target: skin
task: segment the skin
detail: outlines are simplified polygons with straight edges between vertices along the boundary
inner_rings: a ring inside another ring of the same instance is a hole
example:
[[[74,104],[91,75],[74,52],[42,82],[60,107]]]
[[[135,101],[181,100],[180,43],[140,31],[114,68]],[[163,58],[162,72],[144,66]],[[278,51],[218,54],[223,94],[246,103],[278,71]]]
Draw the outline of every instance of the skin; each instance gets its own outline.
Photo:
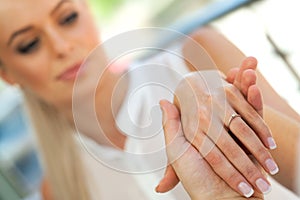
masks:
[[[167,101],[161,101],[160,104],[163,111],[165,136],[167,147],[167,152],[169,159],[174,159],[172,165],[179,178],[192,199],[194,200],[207,199],[207,200],[222,199],[233,200],[246,199],[246,198],[235,192],[218,176],[214,172],[207,162],[200,155],[195,147],[188,142],[183,133],[180,123],[180,119],[178,111],[175,106]],[[257,193],[249,199],[263,199],[263,196]],[[181,155],[178,159],[178,152]]]
[[[241,68],[237,69],[232,69],[228,75],[227,78],[228,81],[234,84],[242,91],[244,96],[257,112],[262,112],[262,99],[260,91],[256,85],[256,75],[254,70],[256,67],[256,60],[252,58],[248,58],[242,64]],[[211,166],[214,171],[228,183],[231,187],[237,191],[239,191],[242,196],[243,194],[236,188],[241,181],[246,182],[242,177],[235,176],[233,180],[228,180],[232,177],[229,166],[226,171],[222,171],[223,167],[218,168],[218,166],[211,164],[210,159],[216,157],[211,155],[218,154],[213,151],[208,154],[203,156],[203,157]],[[175,186],[179,181],[174,172],[172,167],[168,166],[165,176],[159,184],[155,191],[161,192],[165,192],[169,190]],[[249,158],[249,163],[247,163],[247,159],[243,159],[244,161],[244,165],[240,170],[239,166],[236,167],[246,177],[249,175],[249,180],[257,191],[261,191],[256,186],[255,182],[258,177],[262,178],[267,181],[263,174],[255,172],[257,170],[251,170],[251,167],[255,169],[255,165],[251,166],[252,160],[251,162]],[[194,147],[200,146],[194,140],[190,140],[188,135],[185,133],[187,140],[191,143],[193,143]],[[228,155],[226,151],[226,147],[223,147],[222,150],[226,156]],[[252,173],[250,175],[242,171],[245,169],[249,169],[247,171]],[[226,144],[227,147],[231,146],[230,139]],[[203,152],[201,152],[201,149],[197,149],[202,156]],[[226,138],[225,136],[221,136],[220,140]],[[243,157],[243,153],[239,156],[236,157],[239,158]],[[203,90],[204,94],[199,96],[205,96],[205,90]],[[244,145],[243,149],[244,151],[247,149]],[[244,76],[247,76],[247,78],[240,79]],[[252,145],[257,145],[260,143],[258,142]],[[246,142],[251,141],[250,137]],[[256,155],[255,152],[252,152],[253,155]],[[198,84],[202,81],[199,79]],[[218,147],[219,146],[217,141],[216,143]],[[227,162],[223,160],[224,164]],[[239,152],[235,149],[236,153]],[[235,99],[235,105],[237,102]],[[228,173],[225,175],[222,173]],[[248,144],[244,143],[246,146]],[[201,91],[202,89],[197,90]],[[181,120],[183,119],[181,116]],[[265,170],[268,171],[268,169]]]
[[[34,94],[49,104],[53,105],[67,116],[72,123],[72,93],[74,84],[74,80],[58,80],[58,76],[67,69],[76,64],[83,62],[86,57],[100,42],[99,33],[85,1],[78,0],[76,1],[58,0],[50,1],[45,0],[41,1],[32,0],[26,1],[9,1],[1,0],[0,3],[0,24],[2,32],[0,42],[0,53],[1,67],[0,74],[3,79],[9,83],[19,85],[22,89]],[[105,124],[111,124],[103,127],[104,131],[112,133],[106,138],[103,133],[102,136],[96,136],[94,127],[81,127],[81,131],[98,142],[98,143],[110,145],[113,143],[118,147],[122,148],[124,144],[125,139],[114,126],[110,126],[114,121],[112,111],[108,110],[111,100],[111,95],[114,85],[121,75],[106,70],[104,74],[95,96],[97,104],[96,109],[101,111],[96,111],[98,119]],[[98,70],[105,71],[106,63],[104,52],[100,52],[100,58],[96,69],[92,67],[85,71],[80,76],[79,83],[83,89],[79,92],[83,96],[92,89],[93,82],[90,77]],[[12,38],[15,33],[27,27],[31,27],[30,29],[17,35]],[[121,103],[122,97],[115,105],[116,109]],[[23,17],[14,17],[17,15]]]
[[[233,44],[223,35],[218,32],[211,27],[204,27],[192,33],[191,37],[205,49],[220,71],[226,74],[233,68],[239,66],[242,61],[246,58],[246,55],[244,54]],[[264,102],[267,105],[291,118],[300,122],[300,115],[277,93],[258,70],[257,73],[257,86],[261,89]],[[189,49],[189,43],[184,48],[184,52],[185,56],[189,57],[193,53]],[[194,69],[191,65],[190,69]],[[202,62],[200,61],[194,61],[197,62]],[[276,101],[273,100],[276,99]]]
[[[2,36],[0,42],[0,58],[4,68],[1,72],[2,77],[8,82],[12,84],[17,84],[24,89],[27,89],[47,102],[54,105],[60,109],[66,106],[70,110],[71,97],[71,93],[73,85],[73,81],[58,81],[56,77],[70,66],[82,61],[87,55],[99,42],[98,33],[88,12],[86,12],[86,5],[82,2],[74,3],[70,1],[61,1],[64,3],[59,4],[60,0],[48,1],[36,1],[32,0],[26,1],[6,1],[2,0],[0,3],[0,15],[1,19],[11,19],[9,20],[0,20],[0,25],[2,28]],[[11,40],[13,33],[29,26],[33,26],[33,28],[16,36]],[[88,38],[82,39],[82,35],[89,35]],[[22,13],[22,17],[15,17],[18,13]],[[31,43],[34,43],[31,48],[29,47]],[[29,10],[32,12],[23,12]],[[75,16],[80,13],[79,17]]]
[[[22,89],[31,93],[59,110],[72,122],[72,93],[74,84],[74,80],[61,80],[57,78],[62,72],[74,65],[83,62],[84,59],[90,52],[100,41],[98,32],[85,1],[76,0],[78,1],[56,0],[50,1],[44,0],[38,1],[34,0],[22,1],[22,2],[14,0],[10,1],[0,0],[0,24],[2,31],[0,41],[0,56],[1,66],[0,73],[2,78],[11,84],[18,84]],[[107,64],[104,53],[100,51],[100,59],[97,68],[92,67],[80,74],[79,81],[81,87],[79,93],[82,96],[91,92],[93,83],[90,78],[99,68],[104,74],[97,88],[95,96],[97,118],[100,122],[103,129],[100,135],[96,126],[81,125],[80,131],[93,139],[100,144],[110,145],[123,149],[126,138],[116,127],[114,121],[114,116],[110,104],[112,101],[112,92],[116,83],[122,74],[117,74],[105,69]],[[126,92],[126,84],[124,84],[124,88],[119,90],[124,92],[113,107],[114,113],[121,104],[122,97]],[[18,31],[24,28],[30,27],[27,31],[12,37]],[[92,113],[82,114],[82,119],[89,119]],[[18,15],[23,17],[14,17]]]
[[[203,183],[215,180],[214,173],[210,176],[206,176],[211,170],[197,153],[197,149],[191,146],[184,136],[182,132],[178,131],[180,119],[178,115],[178,112],[174,106],[168,102],[162,100],[161,105],[164,115],[164,127],[168,156],[171,157],[178,151],[183,152],[182,156],[169,165],[165,175],[159,185],[160,189],[170,187],[172,186],[171,182],[172,178],[174,182],[181,180],[187,190],[191,196],[192,199],[213,199],[223,199],[224,191],[226,191],[228,186],[219,186],[223,184],[223,179],[217,184],[211,184]],[[300,124],[296,121],[288,118],[281,113],[266,105],[265,110],[265,117],[267,121],[269,121],[274,129],[284,130],[290,134],[283,137],[288,138],[293,138],[294,139],[292,143],[286,144],[284,138],[275,138],[279,140],[280,149],[277,149],[278,153],[282,155],[281,159],[285,159],[285,155],[297,158],[296,151],[286,151],[294,149],[299,141]],[[245,96],[254,108],[259,111],[261,110],[263,106],[261,93],[259,89],[255,84],[256,78],[254,71],[246,69],[245,71],[234,67],[227,75],[228,82],[238,85]],[[230,195],[224,199],[244,199],[239,197],[229,191],[226,195]],[[288,159],[285,161],[280,161],[285,163],[289,166],[294,166],[292,162],[294,159]],[[211,191],[215,190],[214,194],[212,194],[200,189],[204,187],[212,187],[207,190]],[[256,194],[250,199],[263,199],[263,197]],[[186,167],[186,163],[191,163],[188,169]],[[247,78],[239,79],[246,75],[247,75]],[[292,171],[295,169],[288,168]],[[173,178],[175,174],[176,179]],[[204,170],[207,173],[203,173]]]
[[[258,70],[257,73],[257,85],[261,91],[265,109],[264,114],[266,123],[269,125],[278,147],[275,151],[271,151],[272,155],[277,162],[280,169],[280,172],[274,176],[276,180],[291,190],[297,192],[298,186],[295,184],[297,175],[299,173],[298,158],[300,146],[300,133],[299,129],[300,119],[300,115],[294,110],[291,107],[271,86]],[[204,27],[193,33],[191,36],[196,42],[203,46],[215,63],[219,70],[226,74],[235,66],[239,66],[240,64],[246,57],[238,48],[217,31],[210,27]],[[193,52],[189,51],[188,43],[184,49],[185,56],[190,56]],[[284,156],[286,155],[295,155],[293,156]]]

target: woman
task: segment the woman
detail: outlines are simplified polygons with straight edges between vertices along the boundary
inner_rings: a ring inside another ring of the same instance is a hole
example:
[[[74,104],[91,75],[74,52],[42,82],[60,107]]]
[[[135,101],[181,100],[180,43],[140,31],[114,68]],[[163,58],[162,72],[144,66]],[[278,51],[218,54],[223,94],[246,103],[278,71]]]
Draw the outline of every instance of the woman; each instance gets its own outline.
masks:
[[[80,162],[82,158],[78,156],[87,152],[81,152],[75,139],[70,136],[76,125],[79,131],[97,144],[92,144],[96,149],[105,146],[123,149],[128,145],[127,136],[122,133],[115,123],[115,113],[119,110],[125,97],[128,84],[122,79],[124,84],[117,85],[123,74],[114,73],[113,70],[105,70],[107,63],[103,49],[97,49],[97,66],[89,68],[81,72],[80,67],[86,57],[96,46],[100,42],[97,30],[85,1],[69,1],[65,0],[45,1],[26,1],[18,2],[1,0],[0,23],[2,31],[2,35],[0,43],[1,77],[9,83],[19,85],[23,92],[33,120],[45,164],[47,177],[50,183],[55,199],[90,199],[90,195],[96,191],[88,192],[88,185],[93,185],[86,177],[84,170],[87,166]],[[96,82],[90,77],[98,67],[102,70],[104,74],[95,94],[95,111],[96,117],[101,123],[101,131],[88,123],[91,118],[91,111],[79,106],[75,107],[84,121],[78,120],[74,123],[72,104],[73,87],[77,75],[76,84],[79,80],[80,86],[78,92],[83,99],[78,99],[85,101],[85,96],[94,92],[90,82]],[[276,171],[276,165],[266,148],[275,147],[270,132],[257,113],[251,112],[252,119],[259,119],[259,125],[254,125],[262,142],[257,143],[254,149],[249,149],[267,171],[271,173]],[[238,177],[230,182],[233,188],[245,196],[236,183],[244,182],[249,188],[253,187],[261,192],[268,192],[256,185],[256,180],[261,179],[268,185],[267,181],[261,172],[253,167],[253,163],[249,161],[246,155],[239,151],[240,155],[245,159],[248,166],[255,171],[256,179],[251,179],[253,174],[243,174],[243,170],[234,172]],[[112,110],[110,105],[116,85],[120,86],[118,98],[114,101]],[[186,102],[180,106],[185,106],[182,111],[193,109],[194,105],[190,105]],[[272,165],[275,169],[270,170],[265,163],[266,160],[272,161]],[[220,172],[216,171],[221,177],[226,176],[227,172]],[[124,183],[128,182],[132,177],[124,176]],[[245,122],[241,121],[232,126],[237,127]],[[255,151],[256,147],[261,147],[262,153]],[[236,92],[232,98],[236,97],[243,100]],[[226,116],[226,124],[230,121],[230,116]],[[115,174],[117,181],[121,174]],[[248,107],[244,112],[246,113],[252,108]],[[258,138],[254,133],[250,138]],[[105,152],[107,148],[102,148],[101,153]],[[189,127],[183,121],[184,127]],[[190,117],[183,114],[182,117]],[[190,53],[186,52],[187,58]],[[113,151],[109,148],[107,152]],[[140,179],[136,176],[134,180]],[[222,158],[227,160],[227,156]],[[104,175],[99,170],[99,174]],[[252,131],[249,127],[248,132]],[[229,143],[234,145],[233,141]]]

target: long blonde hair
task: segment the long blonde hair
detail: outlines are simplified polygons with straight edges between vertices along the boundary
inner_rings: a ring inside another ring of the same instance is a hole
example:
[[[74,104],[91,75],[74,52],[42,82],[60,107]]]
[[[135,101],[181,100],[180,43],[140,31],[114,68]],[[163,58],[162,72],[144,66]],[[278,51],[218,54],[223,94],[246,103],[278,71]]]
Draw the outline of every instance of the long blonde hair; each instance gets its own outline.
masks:
[[[84,170],[79,147],[74,134],[74,130],[71,125],[59,111],[52,106],[49,105],[34,95],[27,91],[23,91],[26,104],[33,124],[34,130],[42,158],[47,179],[49,180],[52,196],[57,200],[90,200],[90,194],[88,189],[86,176]]]

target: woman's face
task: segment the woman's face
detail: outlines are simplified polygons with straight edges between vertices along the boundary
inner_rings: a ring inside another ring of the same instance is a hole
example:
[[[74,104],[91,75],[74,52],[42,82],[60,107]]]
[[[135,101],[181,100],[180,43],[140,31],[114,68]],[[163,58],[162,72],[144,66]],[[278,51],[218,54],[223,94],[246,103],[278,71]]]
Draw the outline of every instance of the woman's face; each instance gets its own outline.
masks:
[[[90,52],[99,42],[98,32],[88,8],[84,0],[0,0],[0,25],[1,29],[0,46],[0,75],[7,81],[12,84],[17,84],[24,89],[29,90],[49,103],[53,104],[58,107],[69,105],[71,101],[73,84],[79,67],[85,58]]]

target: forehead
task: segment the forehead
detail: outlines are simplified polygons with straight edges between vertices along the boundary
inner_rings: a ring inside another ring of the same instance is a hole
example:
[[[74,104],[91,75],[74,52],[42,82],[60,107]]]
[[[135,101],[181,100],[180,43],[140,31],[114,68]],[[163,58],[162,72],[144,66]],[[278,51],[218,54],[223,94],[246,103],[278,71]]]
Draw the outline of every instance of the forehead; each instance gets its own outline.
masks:
[[[1,32],[2,38],[8,38],[7,34],[11,34],[12,32],[25,26],[32,25],[36,24],[36,23],[40,22],[50,16],[51,10],[62,0],[0,0],[0,22]]]
[[[2,23],[13,20],[17,22],[18,21],[26,20],[31,19],[38,18],[44,15],[47,15],[58,3],[62,1],[63,0],[0,0],[0,17],[1,15],[0,22]]]

